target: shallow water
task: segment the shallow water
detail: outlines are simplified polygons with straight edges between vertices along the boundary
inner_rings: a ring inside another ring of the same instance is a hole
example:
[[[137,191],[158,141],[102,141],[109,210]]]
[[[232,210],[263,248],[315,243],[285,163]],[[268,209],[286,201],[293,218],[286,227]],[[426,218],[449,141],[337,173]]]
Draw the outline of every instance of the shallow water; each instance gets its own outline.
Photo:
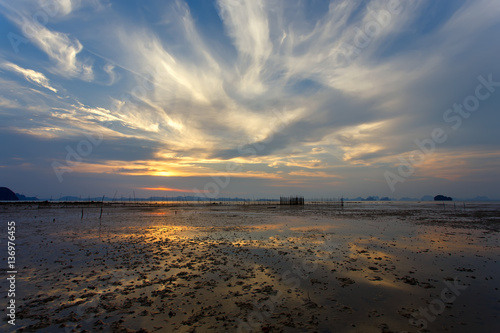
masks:
[[[75,205],[61,203],[43,206],[32,204],[12,204],[0,206],[3,219],[17,222],[17,330],[62,331],[115,331],[144,329],[148,331],[279,332],[380,332],[401,331],[418,332],[421,325],[431,332],[483,332],[498,331],[500,258],[499,235],[500,206],[493,204],[468,204],[465,211],[458,206],[429,203],[349,203],[342,209],[335,206],[307,205],[303,207],[225,206],[104,205],[102,213],[99,205]],[[13,331],[13,327],[4,321],[0,327],[1,331]],[[4,291],[8,284],[3,280],[1,286]],[[1,267],[7,267],[3,256]]]

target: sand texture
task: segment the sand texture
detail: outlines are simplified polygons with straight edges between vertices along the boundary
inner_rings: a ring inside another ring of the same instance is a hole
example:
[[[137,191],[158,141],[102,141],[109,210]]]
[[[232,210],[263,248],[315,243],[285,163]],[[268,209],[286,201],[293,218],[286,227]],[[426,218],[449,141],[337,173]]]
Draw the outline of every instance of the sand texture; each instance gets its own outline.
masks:
[[[433,203],[347,203],[344,208],[326,205],[306,205],[302,207],[219,205],[210,206],[113,203],[101,204],[65,203],[21,203],[0,205],[4,229],[0,243],[5,247],[6,221],[16,221],[17,253],[16,326],[8,324],[5,315],[0,324],[1,332],[333,332],[500,332],[500,249],[499,244],[500,204],[444,205]],[[0,284],[5,309],[7,281],[3,278]],[[6,249],[3,249],[0,267],[6,272]]]

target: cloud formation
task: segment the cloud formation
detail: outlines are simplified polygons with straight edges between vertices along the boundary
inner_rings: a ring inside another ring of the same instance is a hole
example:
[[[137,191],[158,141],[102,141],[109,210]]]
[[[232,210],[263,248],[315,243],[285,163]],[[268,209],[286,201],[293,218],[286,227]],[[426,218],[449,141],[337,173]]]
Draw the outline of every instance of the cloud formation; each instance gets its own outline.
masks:
[[[77,77],[86,81],[91,81],[93,77],[92,63],[88,60],[80,60],[76,57],[82,51],[83,47],[79,40],[66,33],[52,30],[47,27],[51,20],[59,20],[64,17],[69,15],[73,10],[79,7],[79,1],[62,0],[58,1],[41,1],[38,6],[33,6],[33,2],[20,0],[14,4],[3,0],[1,4],[5,9],[6,16],[16,24],[22,34],[15,37],[17,39],[21,39],[25,44],[28,40],[35,45],[47,55],[54,64],[50,70],[55,73],[64,77]]]
[[[57,93],[57,89],[53,88],[50,84],[49,80],[45,76],[44,74],[30,69],[26,69],[9,62],[0,63],[0,68],[16,72],[24,76],[26,80],[45,88]]]
[[[478,76],[490,74],[500,82],[500,67],[495,57],[500,49],[495,33],[500,23],[500,9],[494,0],[480,0],[472,2],[435,3],[431,1],[232,1],[220,0],[212,4],[175,1],[155,1],[134,7],[123,2],[61,0],[35,9],[29,1],[12,2],[0,1],[0,13],[11,22],[11,29],[29,40],[18,56],[4,49],[1,69],[22,75],[26,80],[57,95],[50,97],[44,89],[32,91],[13,78],[6,78],[2,89],[14,81],[26,94],[2,92],[0,103],[6,110],[23,109],[24,113],[40,115],[18,126],[6,114],[2,119],[9,130],[31,136],[64,139],[96,131],[105,134],[103,149],[117,152],[120,140],[143,145],[151,157],[107,158],[95,155],[80,165],[79,174],[114,173],[121,175],[168,177],[207,177],[218,174],[244,178],[276,180],[272,187],[311,185],[311,191],[321,185],[316,179],[346,189],[361,186],[383,192],[388,190],[383,177],[384,171],[398,166],[400,159],[416,149],[415,140],[428,138],[434,127],[444,128],[450,139],[438,147],[441,158],[433,156],[420,165],[414,179],[424,185],[433,180],[456,181],[480,173],[479,165],[486,158],[496,160],[497,141],[473,133],[486,132],[500,117],[494,111],[499,99],[494,93],[459,131],[453,131],[443,119],[443,112],[455,103],[461,103],[473,88]],[[443,171],[452,165],[444,161],[460,159],[467,160],[460,170],[448,175]],[[239,172],[227,172],[226,165],[234,162],[240,166]],[[182,185],[161,184],[165,188],[186,188]],[[64,159],[64,151],[51,157],[60,161]],[[479,149],[472,155],[472,141]],[[43,73],[50,73],[50,80]]]

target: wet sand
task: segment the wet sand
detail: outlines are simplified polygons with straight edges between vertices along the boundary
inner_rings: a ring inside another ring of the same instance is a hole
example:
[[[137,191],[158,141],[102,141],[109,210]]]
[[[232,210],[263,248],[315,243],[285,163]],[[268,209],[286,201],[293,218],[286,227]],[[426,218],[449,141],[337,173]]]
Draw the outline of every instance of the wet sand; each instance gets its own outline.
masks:
[[[465,210],[460,205],[431,203],[347,203],[343,210],[336,206],[308,205],[301,207],[257,206],[181,206],[106,204],[101,212],[100,205],[55,203],[46,204],[0,204],[5,229],[0,244],[6,244],[6,221],[16,220],[17,253],[16,326],[9,325],[4,314],[0,331],[19,332],[332,332],[500,332],[500,264],[500,204],[468,204]],[[7,280],[0,281],[4,309],[7,304]],[[7,267],[6,248],[2,253],[1,268]]]

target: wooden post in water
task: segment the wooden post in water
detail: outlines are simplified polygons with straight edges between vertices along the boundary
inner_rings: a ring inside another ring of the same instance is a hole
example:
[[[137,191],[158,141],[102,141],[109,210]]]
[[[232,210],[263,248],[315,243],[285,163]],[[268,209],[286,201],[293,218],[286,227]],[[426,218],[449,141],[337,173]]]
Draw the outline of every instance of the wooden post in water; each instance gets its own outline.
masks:
[[[103,201],[105,196],[103,195],[101,202],[100,216],[99,219],[103,218],[102,217],[103,209]]]

